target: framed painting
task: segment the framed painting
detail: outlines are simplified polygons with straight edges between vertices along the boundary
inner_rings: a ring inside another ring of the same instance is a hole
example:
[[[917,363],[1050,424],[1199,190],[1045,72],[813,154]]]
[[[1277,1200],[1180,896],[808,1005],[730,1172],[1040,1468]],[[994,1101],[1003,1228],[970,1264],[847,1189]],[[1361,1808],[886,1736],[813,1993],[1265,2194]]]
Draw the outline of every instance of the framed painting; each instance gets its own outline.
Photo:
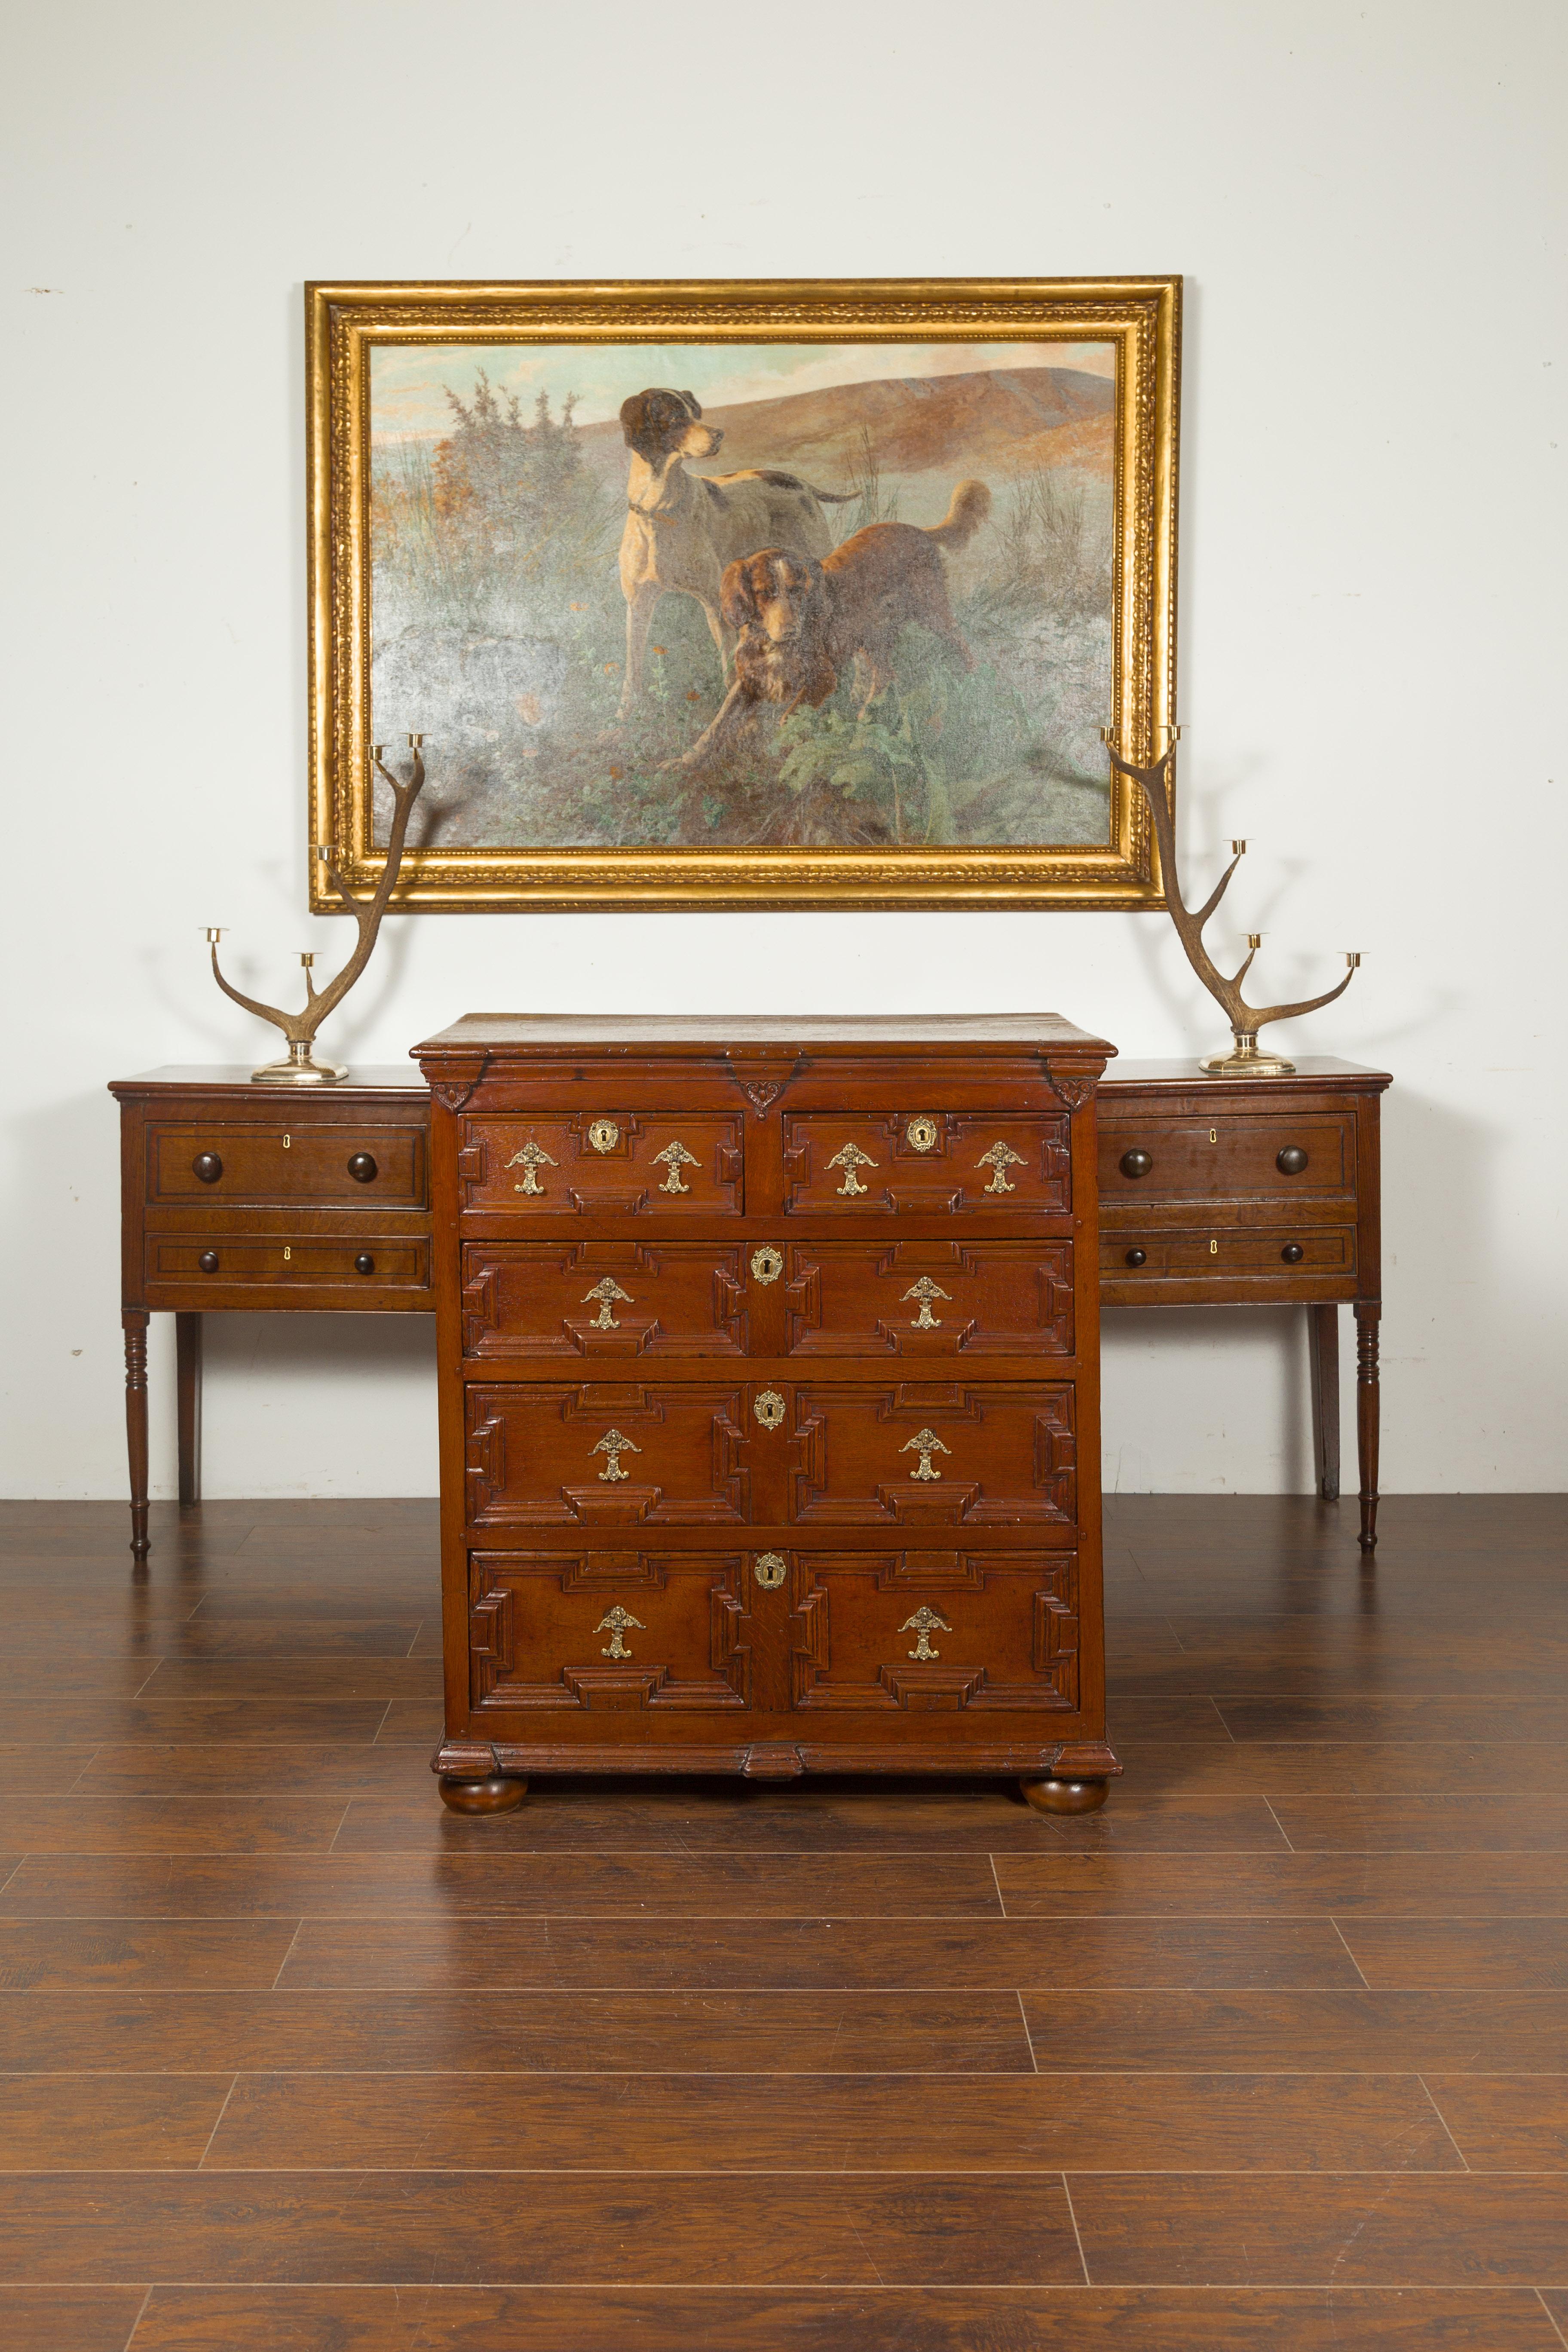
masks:
[[[312,285],[307,289],[310,547],[310,830],[358,891],[374,887],[391,804],[367,748],[420,735],[428,779],[396,902],[416,909],[976,906],[1142,908],[1162,904],[1158,862],[1141,794],[1109,768],[1102,729],[1131,760],[1158,756],[1173,719],[1180,278],[1089,280]],[[311,859],[314,910],[341,910]]]

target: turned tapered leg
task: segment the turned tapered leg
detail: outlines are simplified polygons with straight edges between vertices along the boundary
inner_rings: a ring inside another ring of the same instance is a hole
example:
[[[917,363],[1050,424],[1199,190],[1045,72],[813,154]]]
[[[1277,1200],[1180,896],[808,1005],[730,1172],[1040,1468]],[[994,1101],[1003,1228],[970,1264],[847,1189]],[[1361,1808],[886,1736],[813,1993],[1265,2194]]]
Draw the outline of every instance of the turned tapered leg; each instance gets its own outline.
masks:
[[[149,1551],[147,1337],[149,1316],[145,1311],[122,1312],[125,1356],[126,1418],[132,1530],[131,1549],[137,1560],[144,1559]]]
[[[1361,1517],[1360,1549],[1370,1551],[1376,1544],[1380,1404],[1379,1349],[1380,1300],[1357,1300],[1354,1308],[1357,1329],[1357,1423]]]
[[[455,1812],[472,1815],[502,1812],[521,1805],[529,1787],[526,1780],[496,1775],[477,1780],[443,1773],[438,1780],[441,1798],[447,1808]]]
[[[1341,1431],[1337,1307],[1331,1303],[1309,1307],[1310,1354],[1312,1409],[1318,1489],[1322,1500],[1336,1501],[1341,1491]]]
[[[178,1473],[179,1504],[183,1509],[201,1502],[201,1404],[203,1318],[199,1312],[177,1312],[175,1318],[177,1384]]]

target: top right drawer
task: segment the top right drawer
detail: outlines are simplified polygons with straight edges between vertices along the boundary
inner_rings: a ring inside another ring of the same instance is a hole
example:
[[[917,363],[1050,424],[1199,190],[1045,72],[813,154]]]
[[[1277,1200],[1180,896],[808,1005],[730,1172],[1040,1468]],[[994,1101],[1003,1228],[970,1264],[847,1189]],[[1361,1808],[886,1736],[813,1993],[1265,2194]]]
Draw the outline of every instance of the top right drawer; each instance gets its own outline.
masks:
[[[1218,1108],[1209,1118],[1143,1114],[1103,1099],[1098,1139],[1100,1200],[1103,1207],[1152,1199],[1209,1199],[1218,1196],[1279,1200],[1305,1194],[1354,1197],[1354,1119],[1351,1115],[1317,1112],[1293,1117],[1288,1110],[1249,1114]]]

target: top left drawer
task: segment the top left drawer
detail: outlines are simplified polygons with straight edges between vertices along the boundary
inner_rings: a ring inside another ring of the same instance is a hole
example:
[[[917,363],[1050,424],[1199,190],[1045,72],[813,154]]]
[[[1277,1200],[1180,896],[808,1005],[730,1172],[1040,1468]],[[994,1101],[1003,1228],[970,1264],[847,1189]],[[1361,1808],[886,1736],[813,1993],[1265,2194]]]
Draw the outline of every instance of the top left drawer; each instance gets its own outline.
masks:
[[[147,1128],[147,1201],[162,1204],[326,1205],[425,1208],[427,1195],[424,1129],[350,1120],[289,1123],[281,1118],[277,1123],[247,1122],[152,1123]]]

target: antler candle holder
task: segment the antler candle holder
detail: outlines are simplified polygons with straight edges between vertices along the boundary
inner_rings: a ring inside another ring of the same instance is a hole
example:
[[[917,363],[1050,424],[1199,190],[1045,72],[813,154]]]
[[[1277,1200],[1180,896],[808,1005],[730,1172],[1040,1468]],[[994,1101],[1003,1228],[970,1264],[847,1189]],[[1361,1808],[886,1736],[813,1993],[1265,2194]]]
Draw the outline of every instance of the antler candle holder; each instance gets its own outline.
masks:
[[[225,979],[218,966],[217,950],[221,930],[208,929],[214,978],[226,994],[241,1006],[281,1029],[289,1045],[287,1058],[263,1066],[252,1073],[252,1082],[300,1086],[323,1086],[339,1082],[347,1076],[347,1066],[314,1059],[310,1050],[321,1024],[343,999],[365,968],[374,946],[382,919],[396,887],[409,820],[425,780],[421,734],[410,734],[406,739],[413,754],[413,772],[406,784],[399,782],[382,762],[383,744],[367,746],[368,756],[394,794],[395,809],[382,875],[372,898],[363,903],[355,899],[337,868],[333,845],[320,845],[314,852],[359,929],[358,944],[348,962],[323,990],[317,992],[312,979],[313,952],[301,952],[308,1003],[299,1013],[290,1013],[246,996]]]
[[[1262,934],[1247,933],[1247,953],[1235,975],[1222,975],[1202,944],[1202,930],[1218,905],[1247,846],[1245,839],[1232,840],[1232,860],[1202,908],[1190,911],[1181,896],[1169,787],[1170,770],[1181,730],[1172,727],[1165,753],[1151,765],[1139,765],[1122,759],[1112,746],[1112,729],[1100,730],[1112,768],[1142,786],[1159,848],[1167,907],[1190,963],[1231,1023],[1234,1044],[1230,1054],[1205,1058],[1198,1065],[1205,1072],[1226,1077],[1270,1076],[1292,1074],[1296,1066],[1286,1058],[1259,1052],[1257,1035],[1264,1024],[1309,1013],[1333,1001],[1347,989],[1362,959],[1358,952],[1346,952],[1347,973],[1336,986],[1310,1000],[1254,1009],[1242,997],[1241,986],[1260,947]]]

